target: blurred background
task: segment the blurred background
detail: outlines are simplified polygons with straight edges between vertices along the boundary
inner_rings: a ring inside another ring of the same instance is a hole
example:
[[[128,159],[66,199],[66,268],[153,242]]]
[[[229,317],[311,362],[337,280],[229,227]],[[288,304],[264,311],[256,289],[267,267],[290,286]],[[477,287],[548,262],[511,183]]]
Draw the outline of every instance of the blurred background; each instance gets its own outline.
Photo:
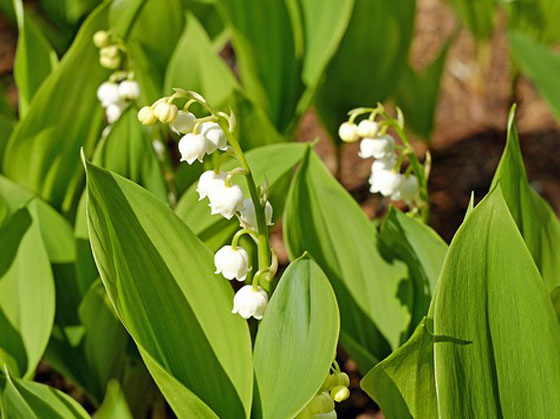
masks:
[[[534,8],[550,12],[551,19],[560,15],[548,7],[547,1],[511,1],[508,9],[493,1],[472,0],[473,11],[465,10],[464,1],[416,0],[413,31],[408,53],[409,88],[421,86],[424,90],[384,95],[389,104],[402,106],[407,118],[418,109],[423,109],[429,114],[423,128],[413,129],[414,145],[421,157],[428,148],[432,156],[432,170],[429,183],[431,214],[429,223],[448,243],[461,222],[472,190],[477,200],[486,194],[505,143],[507,116],[512,103],[517,103],[517,124],[528,174],[533,186],[550,203],[557,213],[560,209],[560,159],[557,149],[560,144],[560,130],[553,111],[558,103],[559,71],[542,81],[538,71],[514,60],[508,32],[519,30],[547,50],[543,73],[550,73],[560,61],[555,55],[557,36],[531,31],[532,26],[545,27],[533,9],[529,20],[521,12]],[[367,183],[371,162],[358,157],[358,144],[341,145],[325,127],[339,125],[344,119],[321,122],[321,117],[314,106],[310,106],[299,121],[293,135],[297,141],[309,141],[320,138],[316,150],[331,170],[362,206],[370,217],[382,215],[387,209],[388,201],[369,193]],[[39,29],[50,42],[59,57],[66,51],[83,20],[100,1],[82,0],[73,2],[52,0],[24,1],[26,10],[35,20]],[[17,26],[10,0],[0,0],[0,81],[7,98],[0,121],[4,136],[8,136],[17,117],[18,95],[13,72],[18,36]],[[367,419],[381,416],[373,402],[359,390],[356,366],[340,351],[345,370],[352,372],[352,397],[337,408],[340,417]],[[219,15],[212,11],[212,1],[185,1],[185,7],[193,7],[208,33],[218,38],[222,25]],[[36,379],[67,391],[88,406],[88,402],[79,389],[45,365],[41,363]],[[238,62],[232,43],[227,38],[220,44],[219,56],[238,75]],[[273,234],[273,244],[283,263],[287,261],[281,234],[281,225],[276,225]],[[368,37],[383,39],[387,34],[372,24],[367,36],[357,42],[370,42]],[[353,107],[375,105],[376,96],[368,103],[351,103]],[[354,83],[368,84],[370,80],[362,78]],[[376,77],[374,63],[371,71],[372,83]],[[363,65],[359,63],[346,63],[350,67]],[[552,25],[558,25],[558,20],[552,20]],[[58,110],[52,109],[54,119]]]

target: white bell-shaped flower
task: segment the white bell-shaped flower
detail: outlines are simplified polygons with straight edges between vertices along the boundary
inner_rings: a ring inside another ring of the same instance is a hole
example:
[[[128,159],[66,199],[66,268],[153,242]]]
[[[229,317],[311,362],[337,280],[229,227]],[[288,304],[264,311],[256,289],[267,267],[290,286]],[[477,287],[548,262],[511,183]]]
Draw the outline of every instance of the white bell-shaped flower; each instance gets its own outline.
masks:
[[[209,144],[209,149],[208,154],[210,154],[217,149],[222,150],[222,151],[227,149],[227,139],[223,131],[218,123],[212,122],[206,122],[200,125],[200,133],[208,140]]]
[[[247,285],[243,287],[235,294],[233,303],[234,305],[232,313],[241,315],[243,318],[248,319],[252,317],[258,320],[262,319],[268,303],[268,295],[259,285],[257,290],[254,289],[252,285]]]
[[[223,187],[211,189],[208,195],[212,215],[220,214],[227,219],[231,219],[237,211],[241,210],[243,203],[243,194],[241,188],[237,185],[226,186],[224,181]]]
[[[120,82],[118,86],[118,92],[121,99],[126,100],[137,100],[140,96],[140,88],[138,82],[133,80],[125,80]]]
[[[379,125],[377,122],[366,119],[359,122],[357,131],[359,136],[363,138],[376,138],[379,129]]]
[[[216,269],[215,274],[222,274],[226,279],[231,280],[236,279],[241,282],[245,280],[248,272],[249,272],[249,259],[247,251],[241,247],[237,247],[234,249],[231,245],[226,245],[217,251],[214,258],[214,261]]]
[[[178,115],[178,109],[176,105],[172,103],[169,103],[165,100],[161,100],[154,106],[154,115],[163,123],[171,123],[175,121]]]
[[[358,128],[355,123],[345,122],[340,125],[338,133],[342,141],[350,143],[357,141],[359,138],[358,132]]]
[[[394,164],[394,159],[382,159],[380,160],[376,160],[372,165],[372,172],[369,180],[370,186],[370,192],[375,193],[380,193],[385,196],[391,196],[399,190],[402,180],[402,175],[392,170]]]
[[[396,201],[398,200],[402,200],[408,205],[410,205],[418,195],[419,187],[418,181],[416,177],[412,174],[407,177],[406,176],[402,176],[401,184],[398,190],[393,194],[392,199]]]
[[[103,107],[107,107],[111,104],[120,102],[120,98],[118,84],[106,81],[99,86],[97,90],[97,98],[101,103]]]
[[[360,146],[359,156],[363,159],[373,157],[377,159],[385,159],[392,156],[394,154],[395,146],[395,142],[393,138],[389,135],[384,135],[384,136],[373,138],[366,138],[361,141]]]
[[[241,222],[254,230],[257,230],[257,224],[255,208],[253,202],[251,198],[248,198],[243,201],[243,205],[240,211]],[[272,216],[273,218],[273,207],[268,200],[265,205],[265,216],[266,224],[269,226],[273,225]]]
[[[199,201],[207,197],[213,191],[217,189],[223,189],[225,186],[225,180],[228,173],[222,172],[217,173],[213,170],[203,172],[198,181],[196,192],[197,191],[199,195]]]
[[[180,161],[186,161],[190,165],[196,160],[202,162],[208,148],[207,141],[205,137],[199,134],[188,133],[180,139],[178,146],[181,156]]]
[[[108,105],[105,109],[106,118],[108,123],[111,124],[115,123],[120,117],[122,114],[126,105],[124,102],[119,102],[115,103],[112,103]]]
[[[190,112],[185,112],[179,109],[177,117],[174,122],[170,124],[171,129],[178,134],[185,134],[190,133],[193,129],[196,123],[196,116]]]

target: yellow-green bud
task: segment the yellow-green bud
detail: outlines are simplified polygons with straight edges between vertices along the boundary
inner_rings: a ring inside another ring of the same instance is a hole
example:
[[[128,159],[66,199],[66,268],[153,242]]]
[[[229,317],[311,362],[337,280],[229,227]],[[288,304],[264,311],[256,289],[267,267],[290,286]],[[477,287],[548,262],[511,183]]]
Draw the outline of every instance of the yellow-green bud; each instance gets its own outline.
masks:
[[[350,385],[350,381],[349,376],[345,373],[344,372],[336,374],[336,384],[334,384],[334,386],[338,385],[347,387]]]
[[[322,386],[320,391],[330,391],[332,387],[333,387],[338,384],[338,382],[335,376],[330,374],[326,377],[326,378]]]
[[[350,393],[349,389],[345,386],[336,386],[331,390],[330,394],[333,400],[337,402],[341,402],[345,400],[349,397]]]
[[[168,103],[167,101],[162,101],[157,103],[154,109],[154,113],[157,119],[158,119],[163,123],[167,123],[165,124],[171,123],[175,121],[178,115],[178,109],[176,105],[172,103]]]
[[[100,56],[99,61],[101,66],[105,68],[113,70],[118,69],[121,63],[121,59],[119,56],[115,57]]]
[[[138,115],[138,120],[144,125],[153,125],[157,120],[153,110],[150,106],[144,106],[139,110]]]
[[[93,41],[94,45],[98,48],[102,48],[108,46],[110,42],[110,37],[108,32],[101,30],[96,32],[95,32],[93,36]]]
[[[111,46],[106,46],[101,48],[100,51],[100,55],[105,57],[114,58],[119,56],[119,48],[115,45],[109,45]]]
[[[321,413],[328,413],[334,410],[334,403],[330,396],[327,392],[322,392],[315,395],[308,405],[307,409],[310,413],[314,414]]]

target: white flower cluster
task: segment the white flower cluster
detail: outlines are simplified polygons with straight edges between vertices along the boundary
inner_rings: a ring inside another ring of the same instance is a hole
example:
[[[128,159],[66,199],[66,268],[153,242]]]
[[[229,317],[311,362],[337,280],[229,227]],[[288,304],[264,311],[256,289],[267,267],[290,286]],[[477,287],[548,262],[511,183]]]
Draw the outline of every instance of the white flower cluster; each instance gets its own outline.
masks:
[[[137,81],[126,79],[119,82],[107,81],[102,83],[97,90],[97,97],[105,111],[108,124],[112,124],[118,120],[126,107],[130,102],[138,99],[140,95],[140,88]]]
[[[375,159],[371,167],[371,174],[369,180],[371,193],[380,193],[384,196],[390,197],[393,201],[403,200],[407,205],[411,205],[417,197],[419,189],[418,181],[415,175],[410,173],[401,174],[398,169],[397,163],[401,161],[397,155],[394,137],[386,133],[386,127],[381,128],[379,123],[371,119],[364,119],[357,125],[352,121],[343,122],[339,129],[339,136],[345,142],[355,142],[361,139],[359,155],[363,159],[371,158]]]
[[[333,374],[329,374],[319,392],[315,395],[302,412],[301,411],[295,419],[336,419],[337,415],[335,409],[335,402],[341,402],[347,399],[350,394],[348,387],[350,383],[349,377],[346,373],[338,372],[334,372]]]
[[[245,281],[251,269],[248,252],[236,243],[243,234],[255,236],[258,229],[255,207],[252,198],[245,198],[240,185],[231,183],[231,179],[234,175],[247,173],[244,169],[235,169],[229,173],[219,170],[219,163],[215,169],[203,172],[198,181],[196,190],[200,200],[208,199],[211,215],[220,215],[229,220],[236,215],[242,228],[234,237],[232,243],[219,249],[214,256],[215,272],[230,280]],[[217,150],[232,153],[227,136],[214,116],[198,118],[185,107],[182,111],[173,102],[173,97],[158,99],[153,105],[141,108],[137,118],[145,125],[151,125],[159,121],[170,126],[172,131],[182,136],[178,144],[180,159],[190,165],[197,161],[202,162],[205,156],[213,153]],[[234,298],[232,312],[246,319],[253,317],[258,320],[262,318],[268,302],[268,294],[258,285],[258,281],[240,288]],[[266,225],[272,225],[273,210],[270,202],[264,199]]]

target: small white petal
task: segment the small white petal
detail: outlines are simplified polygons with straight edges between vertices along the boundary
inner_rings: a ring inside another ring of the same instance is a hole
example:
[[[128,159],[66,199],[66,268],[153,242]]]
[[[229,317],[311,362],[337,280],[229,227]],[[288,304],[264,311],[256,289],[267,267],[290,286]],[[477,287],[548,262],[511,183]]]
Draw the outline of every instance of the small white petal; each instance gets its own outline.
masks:
[[[105,110],[107,121],[110,125],[116,122],[120,117],[126,105],[125,103],[119,102],[117,103],[113,103],[107,106]]]
[[[258,320],[262,319],[268,302],[268,294],[259,286],[257,290],[253,289],[253,285],[246,285],[237,292],[234,297],[232,313],[241,315],[243,318],[248,319],[252,317]]]
[[[200,177],[197,186],[197,191],[199,195],[199,200],[206,198],[212,191],[216,189],[220,189],[225,187],[225,181],[227,174],[224,172],[217,173],[216,174],[214,170],[204,171]]]
[[[241,209],[243,201],[243,194],[241,188],[237,185],[225,186],[225,181],[223,187],[215,187],[209,192],[208,197],[210,202],[211,214],[220,214],[227,219],[231,219],[234,216],[235,212]]]
[[[249,258],[245,249],[238,247],[234,250],[231,246],[228,245],[223,247],[216,252],[214,259],[216,270],[216,274],[221,274],[228,280],[236,279],[241,282],[245,280],[248,272],[249,272]]]
[[[389,135],[383,135],[385,136],[374,138],[366,138],[361,141],[360,145],[360,149],[359,156],[362,158],[368,158],[373,157],[377,159],[385,159],[390,157],[394,155],[395,143],[393,138]]]
[[[190,112],[184,112],[180,110],[175,121],[170,124],[171,129],[178,134],[185,134],[190,133],[193,129],[195,125],[196,121],[196,116]]]
[[[202,161],[206,153],[208,148],[207,144],[207,140],[201,134],[196,134],[188,133],[180,139],[178,146],[181,157],[180,161],[186,161],[190,165],[196,160]]]
[[[366,119],[367,120],[362,120],[358,125],[357,131],[359,136],[363,138],[375,138],[378,132],[379,126],[377,122]]]
[[[212,122],[206,122],[200,125],[200,133],[208,140],[211,145],[208,154],[210,154],[216,150],[216,149],[225,150],[227,149],[227,139],[223,131],[218,123]]]
[[[384,167],[381,165],[375,168],[372,167],[372,172],[371,176],[369,180],[371,186],[369,190],[373,193],[380,193],[385,196],[392,196],[395,192],[399,190],[402,180],[402,175]]]
[[[97,98],[101,103],[103,107],[107,107],[111,104],[117,103],[121,101],[118,89],[118,85],[116,83],[112,83],[107,81],[101,84],[97,90]]]
[[[240,217],[242,222],[252,229],[257,230],[257,225],[255,209],[251,198],[248,198],[243,201],[243,205],[240,211]],[[273,215],[273,207],[268,200],[265,205],[265,216],[267,225],[269,226],[273,225],[272,219]]]
[[[118,86],[118,92],[121,99],[128,100],[137,100],[140,96],[140,88],[138,82],[133,80],[125,80],[120,82]]]
[[[408,178],[404,176],[402,177],[402,181],[399,189],[395,192],[391,198],[396,201],[399,200],[403,200],[408,206],[412,203],[418,194],[419,186],[416,176],[411,174]]]

